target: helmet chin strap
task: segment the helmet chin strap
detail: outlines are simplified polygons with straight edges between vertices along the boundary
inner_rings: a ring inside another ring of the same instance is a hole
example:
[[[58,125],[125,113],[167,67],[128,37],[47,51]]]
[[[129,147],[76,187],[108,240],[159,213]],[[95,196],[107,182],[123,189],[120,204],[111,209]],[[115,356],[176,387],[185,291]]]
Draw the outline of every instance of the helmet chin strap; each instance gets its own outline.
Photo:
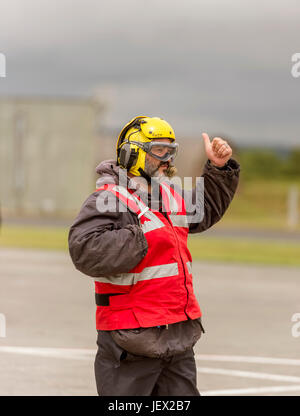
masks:
[[[141,167],[137,170],[140,172],[141,176],[142,176],[147,180],[148,184],[151,184],[151,180],[156,180],[155,178],[157,177],[153,176],[149,176]],[[160,163],[159,165],[155,171],[156,172],[159,168],[161,165]]]
[[[140,172],[141,176],[142,176],[146,179],[149,184],[151,184],[151,178],[141,167],[137,170]]]

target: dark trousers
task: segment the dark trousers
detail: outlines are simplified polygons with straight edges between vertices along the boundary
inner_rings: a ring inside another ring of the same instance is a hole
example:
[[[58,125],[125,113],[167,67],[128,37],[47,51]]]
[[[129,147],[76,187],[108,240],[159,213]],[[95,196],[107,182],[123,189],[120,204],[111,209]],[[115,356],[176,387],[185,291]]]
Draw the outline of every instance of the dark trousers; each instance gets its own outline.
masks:
[[[183,353],[167,358],[151,358],[134,355],[129,353],[117,345],[112,338],[109,331],[98,331],[97,343],[98,349],[95,360],[94,368],[98,394],[101,396],[200,396],[197,386],[196,379],[196,367],[193,348]]]

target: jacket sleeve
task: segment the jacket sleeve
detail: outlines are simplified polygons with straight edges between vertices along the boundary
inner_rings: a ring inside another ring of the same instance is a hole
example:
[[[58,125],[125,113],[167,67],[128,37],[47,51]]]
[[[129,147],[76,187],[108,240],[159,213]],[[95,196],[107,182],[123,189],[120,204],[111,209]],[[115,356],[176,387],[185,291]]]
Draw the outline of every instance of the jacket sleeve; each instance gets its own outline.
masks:
[[[79,213],[69,231],[68,240],[70,256],[76,268],[83,273],[92,277],[98,277],[123,273],[128,272],[139,263],[146,254],[148,249],[147,241],[141,228],[135,221],[131,213],[127,212],[98,212],[96,205],[96,200],[99,193],[93,193],[84,203]]]
[[[189,224],[189,233],[199,233],[208,229],[220,220],[229,206],[235,194],[238,185],[240,169],[239,163],[233,159],[229,159],[225,167],[221,168],[214,167],[208,159],[205,165],[202,176],[203,180],[203,185],[202,192],[203,197],[199,200],[199,196],[196,192],[196,187],[191,191],[192,195],[187,199],[186,206]],[[192,207],[190,204],[192,201]]]

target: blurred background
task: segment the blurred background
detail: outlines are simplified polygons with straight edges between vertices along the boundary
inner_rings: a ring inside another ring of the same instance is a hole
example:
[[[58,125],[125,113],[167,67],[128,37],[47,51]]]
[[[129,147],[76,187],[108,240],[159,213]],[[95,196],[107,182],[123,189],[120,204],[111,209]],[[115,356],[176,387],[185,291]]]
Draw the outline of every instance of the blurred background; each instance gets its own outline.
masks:
[[[200,176],[206,159],[201,134],[205,130],[211,138],[218,136],[227,139],[234,151],[233,156],[241,165],[241,179],[237,195],[221,222],[214,229],[241,233],[261,236],[300,235],[299,212],[300,149],[299,134],[299,106],[300,80],[292,76],[292,55],[298,51],[300,5],[297,1],[279,2],[196,1],[190,0],[184,5],[179,1],[113,1],[109,2],[89,0],[84,2],[36,0],[3,2],[4,12],[1,17],[1,52],[6,56],[6,78],[0,78],[0,195],[3,226],[1,244],[33,246],[37,244],[39,227],[50,224],[52,236],[54,225],[68,225],[76,215],[83,201],[94,188],[96,179],[95,168],[100,161],[115,157],[115,143],[122,126],[136,115],[162,116],[174,127],[180,149],[177,164],[179,176]],[[52,243],[43,229],[43,244],[53,248],[65,246],[65,238],[60,228]],[[299,258],[286,258],[285,262],[300,262]],[[273,261],[281,261],[276,254]]]
[[[97,163],[114,157],[117,137],[124,124],[137,115],[158,116],[167,120],[173,127],[180,147],[176,164],[179,176],[200,177],[206,160],[201,132],[226,139],[233,149],[233,158],[241,164],[240,182],[234,199],[221,221],[210,230],[190,238],[189,244],[194,260],[213,265],[244,266],[246,271],[252,266],[285,267],[298,275],[300,263],[300,144],[299,113],[300,79],[292,75],[292,56],[299,51],[299,35],[300,3],[296,0],[277,1],[265,0],[256,1],[178,0],[151,1],[137,0],[80,0],[75,2],[70,0],[2,0],[0,22],[0,51],[6,58],[6,77],[0,77],[0,184],[2,272],[2,283],[13,273],[11,268],[24,258],[47,252],[68,258],[67,232],[84,201],[95,188]],[[0,313],[4,311],[11,287],[3,289]],[[69,274],[77,273],[69,263]],[[21,331],[11,323],[12,331]],[[24,332],[23,342],[30,344]],[[29,260],[30,268],[35,260]]]

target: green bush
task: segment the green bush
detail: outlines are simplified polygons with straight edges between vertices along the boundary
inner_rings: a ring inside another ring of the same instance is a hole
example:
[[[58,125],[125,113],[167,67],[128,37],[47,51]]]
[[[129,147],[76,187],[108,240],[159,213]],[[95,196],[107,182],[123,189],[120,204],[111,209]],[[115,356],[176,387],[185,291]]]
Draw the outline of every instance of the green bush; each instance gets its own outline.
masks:
[[[246,180],[257,179],[291,179],[296,180],[300,179],[300,148],[293,148],[285,159],[274,150],[270,149],[248,149],[237,151],[237,159],[241,165],[241,170],[242,178]]]

